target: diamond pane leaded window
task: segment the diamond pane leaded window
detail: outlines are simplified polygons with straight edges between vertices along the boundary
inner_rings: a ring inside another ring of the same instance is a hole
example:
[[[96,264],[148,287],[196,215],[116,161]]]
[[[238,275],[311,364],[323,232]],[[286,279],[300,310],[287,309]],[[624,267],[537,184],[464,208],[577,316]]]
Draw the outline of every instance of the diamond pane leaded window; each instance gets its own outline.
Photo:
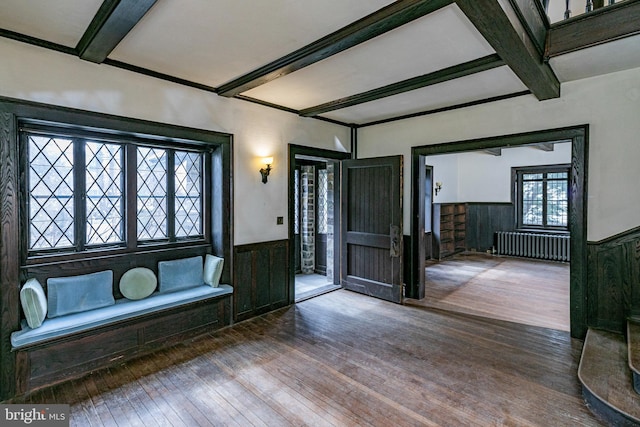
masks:
[[[327,203],[328,181],[327,169],[318,169],[318,191],[317,189],[318,198],[317,212],[318,218],[317,217],[318,224],[318,234],[327,234],[328,214]]]
[[[163,239],[168,237],[167,222],[167,150],[143,147],[137,147],[137,240],[144,240]]]
[[[28,140],[29,164],[28,182],[29,194],[29,249],[55,249],[72,247],[75,241],[74,224],[74,185],[73,164],[74,160],[73,149],[73,140],[64,138],[29,135]]]
[[[198,153],[177,151],[175,155],[175,231],[176,237],[184,237],[202,235],[202,156]]]
[[[122,147],[117,144],[108,144],[88,141],[85,146],[86,172],[85,176],[86,200],[86,244],[97,244],[116,243],[124,241],[123,228],[123,176]]]

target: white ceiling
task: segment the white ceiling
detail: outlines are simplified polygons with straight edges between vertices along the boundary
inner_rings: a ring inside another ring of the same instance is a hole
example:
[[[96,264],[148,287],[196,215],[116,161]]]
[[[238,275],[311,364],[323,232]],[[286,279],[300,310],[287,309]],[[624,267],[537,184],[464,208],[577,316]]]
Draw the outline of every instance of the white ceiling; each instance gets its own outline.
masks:
[[[198,84],[215,88],[282,57],[393,3],[389,0],[216,0],[159,0],[109,55],[108,59]],[[297,111],[430,73],[493,54],[494,50],[455,3],[372,39],[294,72],[243,92],[243,96]],[[360,124],[527,91],[527,87],[507,65],[445,82],[326,113],[320,116],[346,123]],[[0,0],[0,28],[71,48],[75,48],[103,0]],[[552,58],[549,64],[561,83],[629,68],[640,67],[640,35]]]

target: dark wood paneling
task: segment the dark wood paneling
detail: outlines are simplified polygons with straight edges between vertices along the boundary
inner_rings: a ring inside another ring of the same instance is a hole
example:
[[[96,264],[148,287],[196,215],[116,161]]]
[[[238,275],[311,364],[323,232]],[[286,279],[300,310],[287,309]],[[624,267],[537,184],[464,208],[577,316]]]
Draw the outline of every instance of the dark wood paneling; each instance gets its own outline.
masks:
[[[234,293],[236,306],[234,316],[235,320],[243,320],[284,306],[289,304],[289,273],[287,256],[289,249],[288,240],[283,240],[243,245],[235,247]]]
[[[511,231],[515,229],[514,209],[514,205],[510,203],[467,203],[467,246],[469,250],[481,252],[485,252],[492,249],[494,244],[494,233],[497,231]]]
[[[19,248],[18,235],[19,225],[18,202],[18,151],[16,131],[16,120],[14,115],[0,110],[0,312],[1,316],[0,335],[0,402],[15,393],[15,354],[11,352],[10,335],[13,331],[19,329],[19,291],[20,287],[19,274]]]
[[[37,344],[17,350],[17,393],[22,394],[50,385],[83,376],[95,369],[112,366],[130,359],[214,330],[231,323],[231,295],[225,295],[141,316],[134,319],[118,322],[91,330]]]
[[[326,275],[327,265],[327,234],[315,234],[315,272],[319,274]]]
[[[588,243],[588,318],[589,326],[600,328],[622,333],[626,330],[626,320],[629,315],[640,315],[640,226],[602,241]]]

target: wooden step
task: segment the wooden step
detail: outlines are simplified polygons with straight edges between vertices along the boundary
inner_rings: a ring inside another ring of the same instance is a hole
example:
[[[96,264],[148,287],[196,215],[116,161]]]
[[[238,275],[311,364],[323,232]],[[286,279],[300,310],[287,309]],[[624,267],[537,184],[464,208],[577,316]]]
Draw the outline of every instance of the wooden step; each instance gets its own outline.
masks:
[[[608,424],[614,426],[640,426],[640,396],[634,390],[627,360],[627,347],[624,335],[591,329],[589,329],[586,336],[578,372],[578,376],[582,384],[583,396],[590,410]]]
[[[640,322],[635,319],[630,319],[627,323],[627,335],[628,357],[628,364],[632,374],[633,386],[636,392],[640,394]]]

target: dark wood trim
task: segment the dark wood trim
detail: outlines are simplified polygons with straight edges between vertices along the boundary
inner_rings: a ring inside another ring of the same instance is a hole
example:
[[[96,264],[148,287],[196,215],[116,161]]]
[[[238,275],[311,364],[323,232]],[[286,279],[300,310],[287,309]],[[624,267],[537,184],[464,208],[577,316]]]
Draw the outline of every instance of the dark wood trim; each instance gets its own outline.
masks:
[[[617,244],[621,241],[624,241],[630,238],[636,238],[631,236],[636,236],[640,237],[640,226],[633,228],[614,235],[597,241],[589,241],[588,244],[591,245],[597,245],[599,246],[611,244]]]
[[[10,333],[19,329],[20,315],[19,293],[21,280],[27,272],[38,271],[77,272],[81,270],[89,271],[92,267],[91,263],[111,266],[116,259],[120,267],[134,261],[150,265],[159,257],[170,259],[195,251],[199,254],[212,252],[226,259],[222,279],[223,283],[231,283],[233,269],[232,152],[232,138],[229,134],[98,113],[8,98],[0,97],[0,233],[0,312],[2,322],[0,330],[0,402],[16,393],[16,354],[11,352]],[[76,256],[63,256],[56,258],[55,263],[50,260],[44,265],[36,258],[27,261],[24,255],[26,251],[21,242],[26,225],[19,216],[20,205],[19,186],[20,163],[18,145],[18,123],[55,125],[64,130],[97,131],[106,136],[128,136],[134,140],[141,138],[145,141],[166,140],[192,147],[209,148],[214,169],[211,179],[214,188],[212,198],[219,198],[220,207],[212,213],[210,221],[211,244],[203,241],[191,246],[187,243],[177,243],[138,249],[137,253],[132,253],[126,248],[119,248],[120,254],[108,250],[81,260]]]
[[[412,156],[411,161],[411,189],[412,193],[411,200],[411,212],[418,217],[411,221],[411,237],[409,249],[410,253],[403,256],[406,264],[404,268],[405,274],[405,298],[422,299],[425,297],[425,274],[426,262],[424,254],[425,224],[426,211],[425,213],[426,172],[424,156]],[[417,286],[414,284],[423,284]]]
[[[471,151],[508,146],[533,145],[545,141],[553,141],[572,140],[571,183],[571,194],[569,218],[569,227],[571,235],[571,269],[570,300],[571,336],[582,339],[586,333],[588,323],[587,308],[587,227],[588,137],[589,129],[588,125],[561,128],[454,142],[416,147],[412,147],[412,165],[424,164],[424,156],[448,153]],[[419,214],[417,201],[412,200],[411,231],[412,236],[416,236],[419,231],[418,218]],[[412,270],[419,268],[418,249],[413,245],[411,258]],[[424,287],[424,283],[411,282],[406,285],[414,288],[411,292],[416,295],[420,294],[420,286]],[[416,174],[412,171],[413,187],[420,185]],[[418,272],[414,271],[414,278],[419,277]]]
[[[120,42],[133,28],[156,2],[158,0],[104,0],[101,6],[76,47],[79,57],[82,59],[101,64]]]
[[[540,1],[538,0],[508,0],[528,35],[541,56],[544,54],[545,46],[548,30],[550,25],[548,17]]]
[[[289,178],[288,181],[288,245],[289,249],[288,258],[290,267],[288,272],[289,286],[289,304],[295,303],[295,232],[294,227],[295,197],[294,186],[295,180],[296,156],[307,156],[336,161],[344,160],[351,158],[351,154],[347,152],[343,152],[297,145],[289,144],[288,173]],[[340,213],[339,209],[340,205],[339,191],[334,191],[334,236],[338,235],[340,217]],[[334,238],[334,276],[337,282],[339,282],[340,238]],[[340,189],[340,177],[339,168],[334,168],[334,189]]]
[[[542,57],[528,34],[521,34],[515,29],[523,23],[517,22],[512,22],[497,0],[455,0],[458,6],[497,53],[536,97],[540,100],[560,97],[560,83],[549,65],[542,62]]]
[[[231,97],[315,63],[387,32],[450,4],[453,0],[401,0],[393,3],[318,40],[270,63],[224,84],[219,87],[219,95]]]
[[[494,54],[449,67],[430,73],[420,76],[415,77],[357,94],[346,97],[301,110],[300,115],[307,117],[313,117],[320,114],[380,99],[402,93],[430,86],[495,68],[505,65],[501,58],[495,54]]]
[[[412,118],[444,112],[485,104],[527,95],[531,95],[531,91],[527,90],[509,94],[496,96],[494,97],[448,106],[394,117],[391,118],[378,120],[357,125],[354,125],[358,128],[373,126]]]
[[[635,35],[640,33],[640,0],[628,0],[623,2],[617,3],[571,19],[552,24],[548,34],[545,55],[546,59],[590,47]]]
[[[0,37],[2,37],[17,41],[35,46],[75,56],[78,54],[77,50],[74,48],[55,43],[45,40],[23,34],[0,28]]]
[[[19,242],[19,197],[18,175],[19,167],[17,134],[16,130],[17,124],[15,115],[11,112],[0,108],[0,317],[1,321],[0,332],[0,402],[15,394],[15,371],[16,359],[15,354],[11,350],[10,336],[13,331],[19,329],[19,310],[20,305],[19,296],[20,283],[19,278],[19,258],[18,254]]]
[[[129,71],[166,81],[201,90],[208,92],[217,93],[217,89],[213,87],[162,73],[119,61],[107,58],[103,62],[103,64]]]

